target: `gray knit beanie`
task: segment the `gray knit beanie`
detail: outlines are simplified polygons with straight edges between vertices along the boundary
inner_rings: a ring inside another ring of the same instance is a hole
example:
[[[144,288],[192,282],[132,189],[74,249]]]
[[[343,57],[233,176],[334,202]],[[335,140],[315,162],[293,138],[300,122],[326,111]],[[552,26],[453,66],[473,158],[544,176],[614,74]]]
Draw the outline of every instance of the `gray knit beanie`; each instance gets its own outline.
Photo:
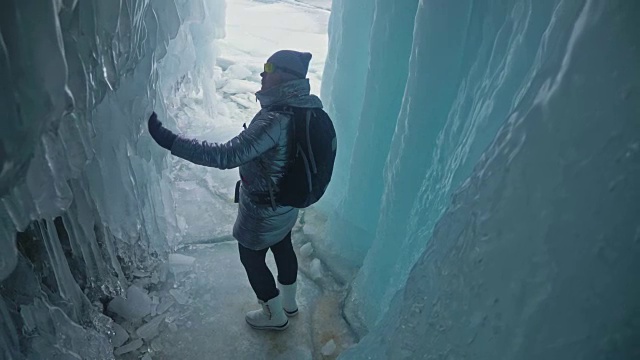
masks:
[[[290,50],[280,50],[272,55],[267,61],[268,62],[273,64],[278,68],[283,71],[291,74],[297,76],[302,79],[306,78],[310,61],[312,57],[312,54],[307,52],[301,52]]]

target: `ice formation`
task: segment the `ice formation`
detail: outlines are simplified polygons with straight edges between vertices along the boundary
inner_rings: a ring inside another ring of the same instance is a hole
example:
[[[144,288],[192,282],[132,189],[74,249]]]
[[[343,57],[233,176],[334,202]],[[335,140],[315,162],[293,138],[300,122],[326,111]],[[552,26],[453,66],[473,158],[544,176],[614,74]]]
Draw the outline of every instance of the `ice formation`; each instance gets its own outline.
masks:
[[[344,359],[564,359],[637,358],[640,354],[640,291],[635,281],[640,257],[640,86],[639,3],[620,0],[459,0],[332,0],[327,60],[314,56],[309,75],[314,93],[322,86],[321,96],[335,123],[340,141],[336,172],[327,197],[302,219],[296,233],[302,238],[301,272],[314,281],[301,282],[301,316],[316,327],[345,318],[362,339],[349,350],[344,329],[326,334],[312,326],[290,329],[299,337],[274,347],[234,326],[226,330],[244,345],[242,354],[295,359],[324,355]],[[234,213],[229,191],[238,174],[199,167],[168,156],[146,134],[145,119],[153,108],[168,127],[212,142],[230,139],[259,107],[252,94],[257,88],[262,60],[281,47],[294,47],[321,54],[326,50],[324,22],[310,20],[316,10],[328,17],[328,0],[240,1],[248,7],[228,6],[232,16],[244,19],[230,26],[256,26],[259,37],[231,31],[224,41],[225,9],[225,0],[64,0],[60,1],[8,0],[0,8],[0,108],[3,113],[0,152],[0,359],[152,357],[159,351],[179,358],[180,346],[204,338],[190,355],[200,359],[231,343],[207,330],[219,321],[232,321],[227,308],[242,312],[249,288],[237,289],[242,272],[230,234]],[[167,254],[181,243],[221,242],[206,251]],[[340,298],[333,276],[351,284],[345,299]],[[286,25],[273,12],[288,14],[293,4],[299,8]],[[336,273],[343,264],[349,271]]]
[[[461,358],[496,359],[632,358],[639,355],[638,287],[633,274],[638,272],[640,153],[638,39],[638,4],[624,1],[375,1],[373,14],[369,14],[370,1],[334,0],[330,33],[332,32],[323,97],[330,100],[338,132],[354,150],[340,159],[338,182],[332,188],[335,203],[323,204],[327,209],[335,208],[325,246],[349,262],[361,264],[345,303],[345,314],[362,334],[368,333],[357,346],[340,356],[345,359]],[[368,64],[366,75],[353,69],[353,61]]]
[[[146,118],[153,108],[171,125],[172,119],[164,101],[166,94],[177,90],[186,79],[212,77],[215,58],[213,41],[224,34],[224,0],[174,1],[30,1],[3,1],[0,13],[0,64],[2,124],[0,135],[0,260],[0,357],[10,359],[67,356],[64,358],[105,359],[114,357],[108,337],[112,321],[100,313],[102,298],[122,294],[127,281],[124,274],[145,263],[151,263],[175,245],[178,230],[171,187],[166,175],[169,163],[166,156],[145,133]]]

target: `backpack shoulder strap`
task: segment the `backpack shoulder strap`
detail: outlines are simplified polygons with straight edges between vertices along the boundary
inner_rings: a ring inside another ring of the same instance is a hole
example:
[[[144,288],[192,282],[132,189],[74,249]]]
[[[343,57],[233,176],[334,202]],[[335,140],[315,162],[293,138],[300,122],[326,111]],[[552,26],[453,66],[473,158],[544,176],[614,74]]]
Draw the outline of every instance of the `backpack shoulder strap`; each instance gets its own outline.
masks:
[[[276,112],[293,113],[295,112],[295,108],[291,106],[287,105],[273,105],[266,108],[268,109],[266,110]]]

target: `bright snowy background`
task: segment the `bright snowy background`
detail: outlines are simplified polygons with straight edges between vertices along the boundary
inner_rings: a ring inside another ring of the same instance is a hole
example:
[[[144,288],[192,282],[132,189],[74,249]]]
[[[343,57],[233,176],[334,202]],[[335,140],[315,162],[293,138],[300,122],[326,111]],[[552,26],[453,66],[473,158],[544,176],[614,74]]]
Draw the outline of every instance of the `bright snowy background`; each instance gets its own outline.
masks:
[[[205,99],[200,97],[199,88],[192,89],[186,86],[185,91],[175,94],[174,107],[168,110],[175,118],[180,132],[200,139],[220,142],[228,140],[240,132],[244,123],[248,123],[260,108],[254,93],[260,89],[260,74],[267,58],[278,49],[289,49],[312,52],[313,56],[308,75],[313,93],[318,94],[328,46],[327,28],[331,4],[331,0],[293,1],[267,1],[233,0],[227,2],[226,15],[226,37],[216,42],[218,55],[212,79],[199,79],[215,84],[216,94],[214,98],[213,113],[208,113],[202,105]],[[183,243],[229,240],[236,213],[236,206],[232,203],[233,189],[238,177],[237,170],[222,171],[210,168],[205,168],[174,158],[172,162],[172,175],[176,205],[176,213]]]

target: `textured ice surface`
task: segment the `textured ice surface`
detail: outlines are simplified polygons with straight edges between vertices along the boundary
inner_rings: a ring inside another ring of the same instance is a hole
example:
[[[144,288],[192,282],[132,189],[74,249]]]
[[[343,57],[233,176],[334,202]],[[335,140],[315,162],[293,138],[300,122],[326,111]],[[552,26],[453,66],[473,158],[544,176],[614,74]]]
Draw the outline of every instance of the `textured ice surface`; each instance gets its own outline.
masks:
[[[330,339],[321,349],[321,351],[322,355],[327,356],[331,356],[336,350],[336,345],[333,339]]]
[[[159,334],[160,330],[160,324],[164,321],[165,317],[164,315],[159,315],[143,325],[136,329],[136,334],[141,338],[147,341],[151,340],[153,338]]]
[[[309,257],[313,252],[313,246],[311,243],[307,243],[300,248],[300,254],[305,257]]]
[[[182,291],[178,289],[172,289],[171,288],[170,293],[177,303],[181,304],[182,305],[186,304],[191,301],[190,300],[190,299],[187,294],[186,294]]]
[[[316,280],[321,278],[322,276],[322,264],[320,260],[316,258],[315,258],[311,261],[310,270],[310,275],[312,279]]]
[[[171,270],[175,274],[177,274],[188,271],[192,269],[193,262],[195,261],[195,258],[186,256],[185,255],[177,254],[171,253],[173,254],[169,254],[169,258],[168,260]]]
[[[349,69],[335,59],[333,65],[337,76],[344,74],[341,80],[331,83],[328,78],[323,87],[323,95],[327,100],[336,122],[342,127],[350,126],[350,130],[342,129],[340,139],[341,150],[344,136],[354,142],[350,163],[343,163],[336,171],[343,173],[345,164],[356,173],[346,181],[336,183],[335,187],[346,190],[345,199],[331,220],[333,224],[327,238],[332,249],[350,262],[360,265],[374,239],[380,212],[381,200],[386,179],[382,174],[390,148],[407,81],[416,12],[418,0],[406,0],[401,3],[392,1],[375,1],[375,19],[370,29],[362,27],[350,31],[365,37],[370,31],[370,37],[375,40],[370,42],[367,58],[364,52],[358,53],[359,61],[370,63],[368,74],[355,77],[348,73]],[[349,89],[357,86],[365,92],[361,105],[339,91],[344,91],[353,96]],[[352,56],[343,53],[342,48],[351,44],[335,44],[332,48],[333,56]],[[337,88],[350,80],[351,84],[342,90]],[[335,15],[333,26],[337,27],[337,22],[343,22]],[[340,107],[347,108],[350,113],[342,113]],[[345,124],[350,118],[353,123]],[[350,154],[343,154],[346,159]]]
[[[66,357],[76,359],[112,359],[112,347],[107,337],[92,329],[83,328],[67,316],[63,310],[40,299],[34,299],[33,304],[21,306],[20,312],[25,325],[24,329],[32,338],[30,352],[39,358],[46,359],[61,358]]]
[[[150,314],[152,302],[150,296],[137,286],[133,285],[128,288],[126,295],[126,299],[119,296],[115,297],[108,305],[108,310],[115,313],[128,320],[133,320],[140,319],[149,314]]]
[[[318,207],[331,212],[329,234],[307,225],[304,232],[325,241],[313,244],[315,261],[301,264],[301,271],[325,285],[330,279],[329,266],[338,256],[360,269],[345,304],[344,315],[369,334],[342,358],[384,358],[563,359],[638,358],[639,295],[633,275],[638,273],[640,153],[638,48],[638,6],[634,1],[560,0],[541,1],[335,0],[329,50],[322,94],[341,138],[336,174],[327,197]],[[320,298],[309,281],[301,310],[314,299],[314,312],[285,344],[272,334],[255,334],[242,327],[232,327],[222,336],[214,336],[222,322],[242,325],[242,313],[255,305],[247,284],[238,292],[239,279],[246,279],[232,246],[213,254],[191,253],[203,261],[203,269],[170,272],[169,263],[149,275],[133,272],[179,242],[228,241],[236,209],[230,197],[238,173],[201,168],[168,156],[146,136],[144,120],[153,107],[168,127],[210,141],[224,141],[237,134],[258,108],[254,96],[264,58],[282,47],[313,51],[311,86],[317,93],[326,47],[326,2],[315,0],[273,2],[237,0],[227,4],[232,20],[219,54],[210,41],[222,35],[224,0],[178,1],[9,1],[0,10],[0,109],[3,113],[0,155],[0,352],[10,358],[111,358],[112,352],[106,336],[112,322],[98,313],[101,299],[120,296],[129,274],[140,287],[174,278],[193,285],[161,292],[155,313],[165,315],[168,331],[149,343],[135,338],[117,352],[149,348],[181,359],[188,348],[196,358],[205,358],[221,349],[238,357],[312,359],[335,334],[316,325],[342,322],[341,295],[325,291]],[[154,336],[156,322],[128,326]],[[324,276],[312,276],[325,264]],[[182,299],[177,305],[171,293]]]
[[[174,303],[175,305],[175,300],[171,297],[167,296],[161,301],[156,310],[157,314],[162,314],[168,310]]]
[[[350,170],[350,158],[356,136],[359,117],[365,93],[365,86],[368,68],[370,40],[374,10],[376,2],[369,0],[334,0],[332,8],[329,35],[330,46],[327,55],[321,94],[327,111],[332,117],[336,131],[339,136],[339,149],[336,156],[336,164],[328,192],[319,205],[334,204],[343,197],[346,190],[345,185],[348,179]],[[334,207],[327,205],[328,209]]]
[[[183,250],[186,255],[195,257],[194,277],[188,281],[194,284],[187,291],[183,285],[177,288],[188,293],[195,300],[187,305],[173,305],[177,308],[176,315],[162,332],[157,339],[162,342],[162,348],[158,353],[158,358],[171,359],[185,358],[204,359],[213,357],[223,359],[272,359],[293,360],[322,358],[321,349],[329,339],[334,339],[335,351],[341,351],[350,345],[352,340],[347,326],[338,311],[341,294],[331,290],[337,285],[321,288],[308,278],[309,260],[301,260],[297,297],[300,313],[290,320],[290,326],[285,333],[253,331],[244,321],[246,311],[257,310],[260,306],[248,282],[245,271],[238,258],[237,243],[233,241],[209,245],[197,245],[192,248]],[[267,263],[275,275],[276,268],[272,255],[267,255]],[[296,233],[292,236],[295,244],[303,235]]]
[[[114,335],[111,338],[111,342],[113,346],[117,348],[118,347],[122,346],[129,338],[129,334],[128,333],[123,327],[116,323],[115,322],[112,326],[112,330],[114,331]]]
[[[122,355],[133,351],[138,349],[143,346],[143,341],[140,339],[136,339],[114,350],[114,354],[117,355]]]
[[[339,158],[338,171],[350,171],[348,195],[332,188],[340,208],[330,221],[334,227],[326,247],[362,265],[345,304],[345,313],[352,323],[368,328],[369,334],[354,348],[340,356],[346,359],[382,359],[445,358],[502,359],[633,358],[639,356],[640,295],[632,274],[638,273],[640,197],[636,184],[640,182],[640,139],[638,87],[640,83],[638,42],[637,3],[621,1],[420,1],[413,14],[408,7],[393,6],[391,1],[377,1],[368,53],[359,55],[369,64],[366,83],[358,72],[339,86],[325,78],[323,94],[337,102],[349,90],[353,107],[360,107],[359,93],[364,91],[364,106],[352,125],[341,125],[340,132],[349,138],[358,129],[350,159]],[[334,2],[330,51],[338,60],[332,73],[350,69],[348,62],[340,65],[341,53],[350,54],[345,43],[350,37],[341,33],[352,19],[344,16],[354,2]],[[338,105],[330,105],[337,124],[355,120],[345,118]],[[382,69],[398,68],[400,76],[387,78]],[[382,57],[379,41],[394,49]],[[397,38],[412,38],[411,45]]]
[[[14,346],[10,335],[0,343],[0,353],[19,359],[42,351],[42,358],[61,356],[99,359],[112,357],[107,335],[110,325],[99,313],[101,299],[121,294],[128,273],[176,244],[178,228],[167,170],[169,164],[166,152],[158,148],[147,135],[145,121],[153,107],[168,125],[173,121],[166,116],[166,96],[180,86],[178,80],[188,73],[199,73],[202,66],[212,73],[215,51],[212,41],[222,35],[224,0],[202,0],[177,3],[171,0],[147,1],[10,1],[3,2],[0,12],[0,108],[3,115],[0,136],[0,278],[3,284],[0,296],[7,305],[0,331],[18,335],[30,323],[39,323],[32,334],[23,332],[22,355]],[[212,97],[215,87],[202,89],[204,96]],[[16,251],[16,239],[22,254]]]

